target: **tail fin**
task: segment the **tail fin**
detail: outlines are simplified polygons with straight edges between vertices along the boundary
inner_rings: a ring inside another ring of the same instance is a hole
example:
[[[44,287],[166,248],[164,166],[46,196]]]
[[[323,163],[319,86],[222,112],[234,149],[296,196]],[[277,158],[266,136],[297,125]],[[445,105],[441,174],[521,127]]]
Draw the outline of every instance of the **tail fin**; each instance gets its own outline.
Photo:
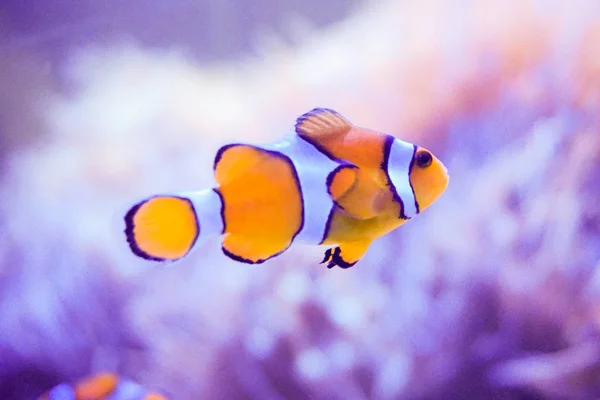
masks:
[[[196,244],[202,233],[202,237],[220,235],[221,229],[218,222],[221,221],[220,210],[221,206],[218,194],[211,190],[206,190],[200,192],[173,194],[175,195],[159,195],[148,198],[134,205],[125,215],[125,233],[130,247],[134,254],[147,260],[160,261],[172,261],[184,257]],[[201,220],[206,215],[207,229],[201,225]]]

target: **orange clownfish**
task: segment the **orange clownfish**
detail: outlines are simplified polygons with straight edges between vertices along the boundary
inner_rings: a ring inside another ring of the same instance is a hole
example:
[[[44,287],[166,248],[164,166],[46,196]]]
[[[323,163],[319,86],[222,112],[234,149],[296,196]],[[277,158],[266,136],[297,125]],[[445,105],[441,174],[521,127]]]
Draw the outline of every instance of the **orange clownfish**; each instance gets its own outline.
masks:
[[[280,141],[266,145],[234,144],[225,145],[216,153],[214,171],[217,187],[201,191],[154,195],[136,204],[125,215],[125,233],[131,249],[136,255],[149,260],[164,261],[180,259],[208,238],[223,235],[222,250],[230,258],[245,263],[258,264],[281,254],[294,243],[301,243],[328,246],[323,262],[330,268],[337,266],[348,269],[363,257],[373,240],[395,229],[430,206],[446,189],[450,178],[444,165],[427,149],[402,141],[392,136],[354,125],[336,111],[322,108],[315,108],[297,119],[294,132]]]
[[[130,380],[124,379],[113,373],[98,373],[73,384],[64,383],[56,386],[38,398],[38,400],[168,400],[168,398],[157,392],[148,391],[138,384]]]

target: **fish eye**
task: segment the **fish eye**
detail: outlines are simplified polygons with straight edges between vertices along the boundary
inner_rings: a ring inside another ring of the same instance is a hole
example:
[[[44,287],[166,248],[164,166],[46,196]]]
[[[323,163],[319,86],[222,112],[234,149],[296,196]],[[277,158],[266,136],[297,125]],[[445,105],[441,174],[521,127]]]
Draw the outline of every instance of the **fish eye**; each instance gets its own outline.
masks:
[[[426,168],[431,165],[433,159],[431,154],[429,152],[425,151],[421,151],[416,154],[416,161],[417,165],[421,168]]]

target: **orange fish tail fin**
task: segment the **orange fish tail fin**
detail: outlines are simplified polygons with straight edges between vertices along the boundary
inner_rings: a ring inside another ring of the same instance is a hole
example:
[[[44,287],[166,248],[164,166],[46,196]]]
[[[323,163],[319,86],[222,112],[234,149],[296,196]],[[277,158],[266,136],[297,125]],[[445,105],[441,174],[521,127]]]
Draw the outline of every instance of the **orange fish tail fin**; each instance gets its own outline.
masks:
[[[142,201],[133,206],[125,215],[125,231],[128,243],[134,254],[147,260],[160,261],[171,261],[179,259],[188,254],[193,247],[197,245],[200,239],[204,240],[211,236],[217,236],[222,233],[221,202],[219,194],[212,190],[205,191],[153,196]]]

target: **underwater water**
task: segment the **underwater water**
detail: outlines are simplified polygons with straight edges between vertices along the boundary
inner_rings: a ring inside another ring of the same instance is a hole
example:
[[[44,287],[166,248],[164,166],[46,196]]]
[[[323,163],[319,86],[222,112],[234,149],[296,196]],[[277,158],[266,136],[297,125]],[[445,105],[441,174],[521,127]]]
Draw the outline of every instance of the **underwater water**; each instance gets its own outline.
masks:
[[[0,389],[0,399],[33,399],[62,382],[74,382],[97,372],[110,371],[174,399],[598,399],[600,390],[600,4],[597,0],[564,2],[548,0],[300,1],[172,1],[97,2],[4,0],[0,5]],[[318,106],[335,109],[356,123],[429,148],[446,164],[452,179],[446,192],[422,215],[375,242],[358,265],[346,270],[321,266],[322,249],[298,246],[261,265],[238,264],[224,256],[216,239],[174,264],[152,264],[131,255],[123,233],[123,216],[132,202],[151,193],[210,188],[215,151],[225,143],[240,141],[263,143],[279,139],[302,113]]]

